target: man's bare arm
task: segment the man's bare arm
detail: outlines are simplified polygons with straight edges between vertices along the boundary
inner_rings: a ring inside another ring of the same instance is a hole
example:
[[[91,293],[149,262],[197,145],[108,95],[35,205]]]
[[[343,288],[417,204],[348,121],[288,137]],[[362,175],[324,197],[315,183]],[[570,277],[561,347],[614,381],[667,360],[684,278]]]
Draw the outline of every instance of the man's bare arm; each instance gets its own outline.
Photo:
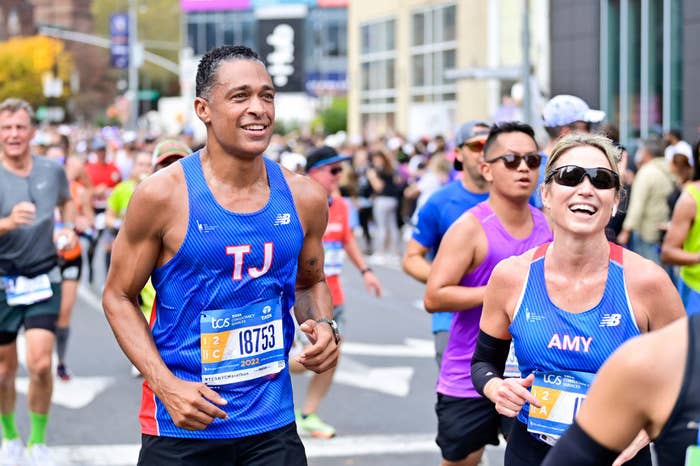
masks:
[[[683,243],[686,238],[695,218],[697,207],[694,199],[689,193],[683,192],[674,209],[671,221],[667,232],[665,236],[661,251],[661,258],[664,262],[676,265],[692,265],[700,263],[700,253],[687,251],[683,249]]]
[[[168,179],[161,176],[143,182],[133,195],[122,227],[113,245],[112,260],[103,295],[103,305],[106,316],[122,350],[143,375],[155,394],[165,405],[176,426],[190,430],[200,430],[206,428],[216,417],[225,418],[227,414],[213,404],[226,404],[225,400],[204,384],[183,381],[174,376],[162,359],[156,347],[147,323],[138,306],[137,298],[155,266],[162,250],[162,235],[172,210],[167,207],[170,200],[169,194],[172,187],[163,182]]]
[[[475,287],[466,287],[459,284],[464,275],[474,267],[478,254],[478,246],[480,241],[485,241],[485,237],[482,227],[471,214],[465,214],[450,227],[444,236],[432,265],[427,284],[424,300],[425,307],[428,312],[451,311],[458,311],[472,308],[483,304],[485,286]]]
[[[414,239],[410,239],[406,246],[402,261],[402,265],[403,271],[415,279],[423,283],[427,283],[431,268],[431,263],[427,260],[426,256],[429,251],[430,250]]]

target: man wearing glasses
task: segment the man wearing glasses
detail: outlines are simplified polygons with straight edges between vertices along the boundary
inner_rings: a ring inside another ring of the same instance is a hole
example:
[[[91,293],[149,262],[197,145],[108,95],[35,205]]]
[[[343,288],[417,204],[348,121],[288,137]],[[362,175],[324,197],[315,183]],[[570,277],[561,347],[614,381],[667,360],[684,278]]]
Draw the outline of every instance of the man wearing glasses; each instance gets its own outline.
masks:
[[[516,122],[506,122],[492,126],[485,144],[481,172],[489,187],[489,198],[462,215],[445,234],[429,275],[424,301],[427,311],[444,310],[456,311],[451,325],[449,339],[443,358],[437,389],[438,436],[436,440],[442,451],[443,466],[477,466],[486,444],[498,445],[499,427],[507,437],[509,431],[501,425],[501,420],[492,403],[478,394],[471,380],[471,359],[475,349],[483,303],[485,287],[495,266],[502,260],[513,255],[518,255],[551,239],[551,232],[544,215],[537,209],[528,204],[528,200],[537,183],[541,159],[532,128],[528,125]]]
[[[464,212],[488,198],[487,184],[481,173],[480,165],[483,160],[483,148],[488,132],[489,125],[483,121],[471,120],[463,124],[457,132],[455,139],[456,150],[454,164],[456,170],[463,171],[461,178],[446,185],[431,195],[418,212],[417,221],[411,238],[407,244],[402,261],[403,271],[421,283],[426,283],[431,269],[430,259],[435,255],[442,239],[447,230]],[[447,341],[452,318],[452,312],[432,312],[432,330],[435,341],[436,360],[439,368]]]

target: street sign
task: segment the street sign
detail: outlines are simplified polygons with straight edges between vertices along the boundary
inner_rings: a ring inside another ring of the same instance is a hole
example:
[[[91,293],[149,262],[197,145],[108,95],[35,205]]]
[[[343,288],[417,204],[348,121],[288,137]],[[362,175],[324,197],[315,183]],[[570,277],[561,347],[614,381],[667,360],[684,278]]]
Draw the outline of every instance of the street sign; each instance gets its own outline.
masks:
[[[125,69],[129,67],[129,20],[128,13],[122,12],[111,15],[110,20],[110,44],[111,66],[116,68]]]
[[[138,99],[141,100],[157,100],[160,96],[160,95],[159,91],[152,89],[142,89],[138,91]]]

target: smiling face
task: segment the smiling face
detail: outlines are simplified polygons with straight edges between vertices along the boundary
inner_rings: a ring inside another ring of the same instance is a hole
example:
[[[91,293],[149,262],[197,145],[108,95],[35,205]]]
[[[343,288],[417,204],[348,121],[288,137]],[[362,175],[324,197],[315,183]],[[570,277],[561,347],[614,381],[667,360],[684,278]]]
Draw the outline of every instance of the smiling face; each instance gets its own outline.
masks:
[[[233,59],[220,63],[216,72],[215,84],[207,94],[195,99],[195,111],[208,128],[208,138],[207,145],[211,148],[220,147],[224,152],[238,157],[253,158],[262,154],[267,148],[272,136],[275,113],[274,103],[275,91],[270,76],[262,63],[247,59]]]
[[[529,168],[523,159],[515,169],[508,168],[503,160],[498,158],[508,154],[512,154],[521,156],[538,154],[537,145],[531,136],[521,132],[509,132],[500,134],[488,149],[488,153],[484,154],[484,161],[481,166],[483,175],[490,186],[490,191],[512,199],[527,200],[537,184],[539,168]]]
[[[606,226],[612,215],[612,211],[619,199],[616,189],[597,189],[591,183],[590,179],[586,175],[581,183],[576,186],[563,186],[553,180],[542,186],[543,203],[550,208],[552,223],[558,228],[580,235],[603,234]],[[613,168],[604,152],[593,146],[584,145],[574,147],[562,154],[556,161],[555,168],[567,165],[574,165],[585,168]]]
[[[31,157],[30,144],[35,132],[35,128],[28,113],[21,109],[16,111],[6,111],[0,112],[0,142],[4,156],[12,160],[18,160]]]

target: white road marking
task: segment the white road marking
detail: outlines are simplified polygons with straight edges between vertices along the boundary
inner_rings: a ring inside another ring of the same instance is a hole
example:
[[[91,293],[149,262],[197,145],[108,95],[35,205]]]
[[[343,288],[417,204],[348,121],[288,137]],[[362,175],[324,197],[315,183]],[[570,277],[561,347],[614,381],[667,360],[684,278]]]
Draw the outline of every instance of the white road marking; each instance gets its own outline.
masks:
[[[344,342],[342,346],[342,354],[391,357],[434,358],[434,343],[430,340],[411,338],[406,338],[403,345],[372,344],[366,343],[348,342]]]

